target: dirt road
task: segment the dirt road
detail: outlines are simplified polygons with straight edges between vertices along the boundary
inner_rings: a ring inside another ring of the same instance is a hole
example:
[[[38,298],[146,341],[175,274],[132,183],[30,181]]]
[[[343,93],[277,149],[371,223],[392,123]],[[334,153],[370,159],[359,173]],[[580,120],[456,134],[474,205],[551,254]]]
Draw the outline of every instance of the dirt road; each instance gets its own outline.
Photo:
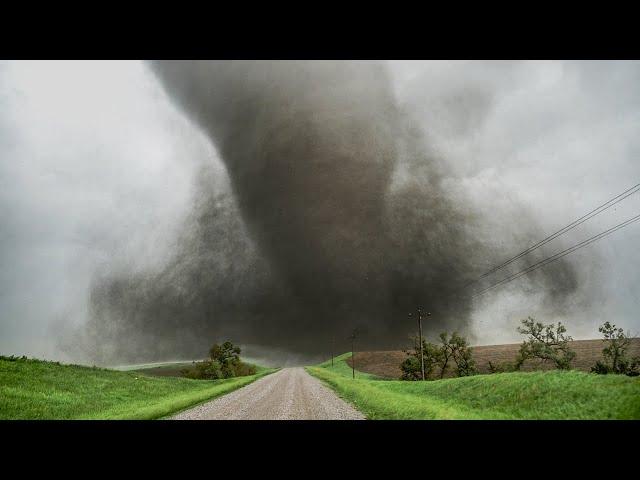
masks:
[[[249,420],[353,420],[364,419],[363,415],[341,399],[332,391],[315,378],[311,376],[302,368],[286,368],[262,378],[247,386],[209,402],[177,414],[171,419],[182,420],[232,420],[236,419]]]

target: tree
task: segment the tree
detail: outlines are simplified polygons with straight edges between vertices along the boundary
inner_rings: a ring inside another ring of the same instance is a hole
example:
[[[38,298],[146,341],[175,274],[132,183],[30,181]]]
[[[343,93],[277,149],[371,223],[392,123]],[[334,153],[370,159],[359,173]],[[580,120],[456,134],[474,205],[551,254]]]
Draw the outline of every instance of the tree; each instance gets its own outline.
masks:
[[[246,364],[240,360],[240,356],[241,350],[239,346],[234,346],[232,342],[226,341],[221,344],[214,344],[209,351],[210,360],[195,363],[192,369],[183,370],[183,375],[190,378],[199,379],[212,379],[229,378],[238,376],[251,375],[256,373],[256,369],[254,365]]]
[[[441,355],[439,364],[440,370],[440,379],[443,378],[448,366],[449,361],[451,358],[453,353],[450,345],[447,332],[442,332],[439,336],[442,343],[441,350]]]
[[[423,349],[425,369],[425,375],[428,379],[437,367],[440,380],[444,377],[451,362],[455,363],[457,376],[464,376],[476,374],[475,363],[472,357],[472,349],[469,347],[466,339],[455,332],[449,337],[448,332],[442,332],[439,337],[442,344],[438,345],[423,340]],[[414,349],[409,351],[404,352],[409,356],[400,365],[402,372],[401,380],[421,380],[421,365],[419,339],[414,337]]]
[[[631,360],[627,356],[627,351],[631,341],[622,328],[616,328],[616,326],[607,321],[599,327],[599,332],[603,333],[603,340],[607,345],[602,351],[604,361],[597,361],[595,366],[590,371],[601,374],[615,373],[613,374],[623,374],[631,376],[636,376],[640,375],[640,359],[637,357]]]
[[[420,346],[418,337],[412,337],[414,344],[414,350],[404,352],[409,356],[401,363],[400,367],[402,372],[401,380],[422,380],[421,365]],[[440,363],[441,351],[437,345],[430,343],[423,339],[422,343],[425,369],[425,377],[428,378],[431,374],[436,366]]]
[[[234,345],[229,341],[225,341],[222,345],[214,344],[211,348],[209,352],[211,360],[219,362],[222,368],[228,368],[237,365],[240,360],[239,356],[241,352],[240,347]]]
[[[456,366],[456,375],[459,377],[472,375],[476,373],[475,362],[472,357],[472,349],[468,344],[467,340],[456,332],[453,332],[449,338],[447,332],[441,332],[440,337],[442,344],[442,353],[440,365],[440,378],[443,378],[447,369],[449,360],[453,360]]]
[[[458,377],[474,375],[476,373],[475,362],[472,356],[472,349],[468,344],[467,340],[454,331],[449,342],[453,359],[456,365],[456,372]]]
[[[522,344],[514,366],[518,371],[526,360],[535,358],[544,363],[549,361],[553,362],[558,369],[569,369],[571,362],[575,357],[575,353],[570,347],[569,343],[574,339],[566,334],[566,327],[560,322],[556,325],[552,324],[546,325],[536,321],[531,317],[521,321],[523,326],[518,328],[518,332],[529,337]]]

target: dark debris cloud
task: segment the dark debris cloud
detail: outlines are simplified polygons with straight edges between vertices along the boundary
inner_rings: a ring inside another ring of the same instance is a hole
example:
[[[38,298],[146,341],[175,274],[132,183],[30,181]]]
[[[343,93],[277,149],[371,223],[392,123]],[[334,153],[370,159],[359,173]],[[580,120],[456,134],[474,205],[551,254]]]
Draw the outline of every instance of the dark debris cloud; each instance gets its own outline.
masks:
[[[413,116],[397,100],[387,65],[377,62],[156,61],[148,63],[172,101],[208,136],[223,162],[230,181],[230,192],[213,189],[215,172],[206,165],[201,166],[190,215],[184,221],[172,256],[154,271],[118,271],[95,275],[90,294],[90,317],[87,325],[72,338],[90,356],[100,363],[200,357],[213,340],[223,338],[308,358],[326,355],[333,340],[344,350],[347,335],[358,328],[360,348],[385,349],[404,347],[415,326],[406,314],[420,306],[433,312],[426,326],[427,334],[453,329],[468,333],[474,304],[458,289],[503,259],[505,254],[483,230],[486,215],[450,184],[455,175],[446,158],[432,146]],[[570,262],[559,262],[553,268],[537,271],[532,280],[548,306],[561,310],[580,282]],[[514,252],[538,225],[525,205],[501,213],[503,221],[512,222],[510,246]],[[453,105],[463,111],[467,100],[472,111],[489,108],[481,95],[472,92]],[[456,132],[473,127],[471,117]]]

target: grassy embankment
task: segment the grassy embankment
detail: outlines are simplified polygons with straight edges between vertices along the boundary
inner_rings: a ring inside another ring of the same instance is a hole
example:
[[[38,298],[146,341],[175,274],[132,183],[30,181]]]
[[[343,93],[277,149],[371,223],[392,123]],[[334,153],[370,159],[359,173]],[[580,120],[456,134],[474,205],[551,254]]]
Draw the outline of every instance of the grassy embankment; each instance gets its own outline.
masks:
[[[8,360],[0,357],[0,419],[154,419],[163,417],[230,392],[276,370],[259,367],[255,375],[219,380],[192,380],[184,378],[160,377],[149,376],[139,371],[119,371],[35,360]]]
[[[307,367],[307,371],[323,381],[332,388],[343,398],[353,404],[370,419],[640,419],[640,377],[633,378],[619,375],[598,375],[575,371],[517,372],[475,376],[423,382],[414,382],[381,379],[373,375],[356,371],[356,380],[351,379],[351,368],[344,362],[351,354],[344,354],[336,359],[334,368],[330,361],[311,367]]]

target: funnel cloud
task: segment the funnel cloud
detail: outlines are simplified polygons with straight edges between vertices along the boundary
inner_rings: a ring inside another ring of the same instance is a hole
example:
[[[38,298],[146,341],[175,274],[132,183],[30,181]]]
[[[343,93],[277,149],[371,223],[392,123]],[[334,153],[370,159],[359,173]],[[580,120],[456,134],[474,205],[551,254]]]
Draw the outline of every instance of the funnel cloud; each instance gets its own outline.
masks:
[[[327,352],[332,342],[338,351],[347,347],[346,337],[357,328],[361,348],[399,348],[415,328],[407,314],[419,306],[434,313],[424,326],[429,335],[445,329],[467,332],[474,304],[462,287],[505,257],[486,228],[488,222],[458,182],[446,159],[433,147],[411,113],[397,102],[388,66],[380,62],[158,61],[148,63],[170,98],[210,140],[224,164],[230,184],[228,191],[215,190],[212,170],[204,165],[198,178],[194,203],[170,258],[158,269],[139,272],[120,270],[95,277],[90,296],[91,319],[78,340],[100,362],[201,356],[215,338],[230,338],[238,342],[312,358]],[[561,309],[578,287],[577,273],[567,261],[536,271],[527,285],[537,291],[550,309]],[[513,224],[509,246],[521,245],[538,228],[531,212],[522,205],[500,214]],[[477,92],[469,92],[474,115],[480,116],[490,101]],[[477,119],[462,122],[462,130]]]

